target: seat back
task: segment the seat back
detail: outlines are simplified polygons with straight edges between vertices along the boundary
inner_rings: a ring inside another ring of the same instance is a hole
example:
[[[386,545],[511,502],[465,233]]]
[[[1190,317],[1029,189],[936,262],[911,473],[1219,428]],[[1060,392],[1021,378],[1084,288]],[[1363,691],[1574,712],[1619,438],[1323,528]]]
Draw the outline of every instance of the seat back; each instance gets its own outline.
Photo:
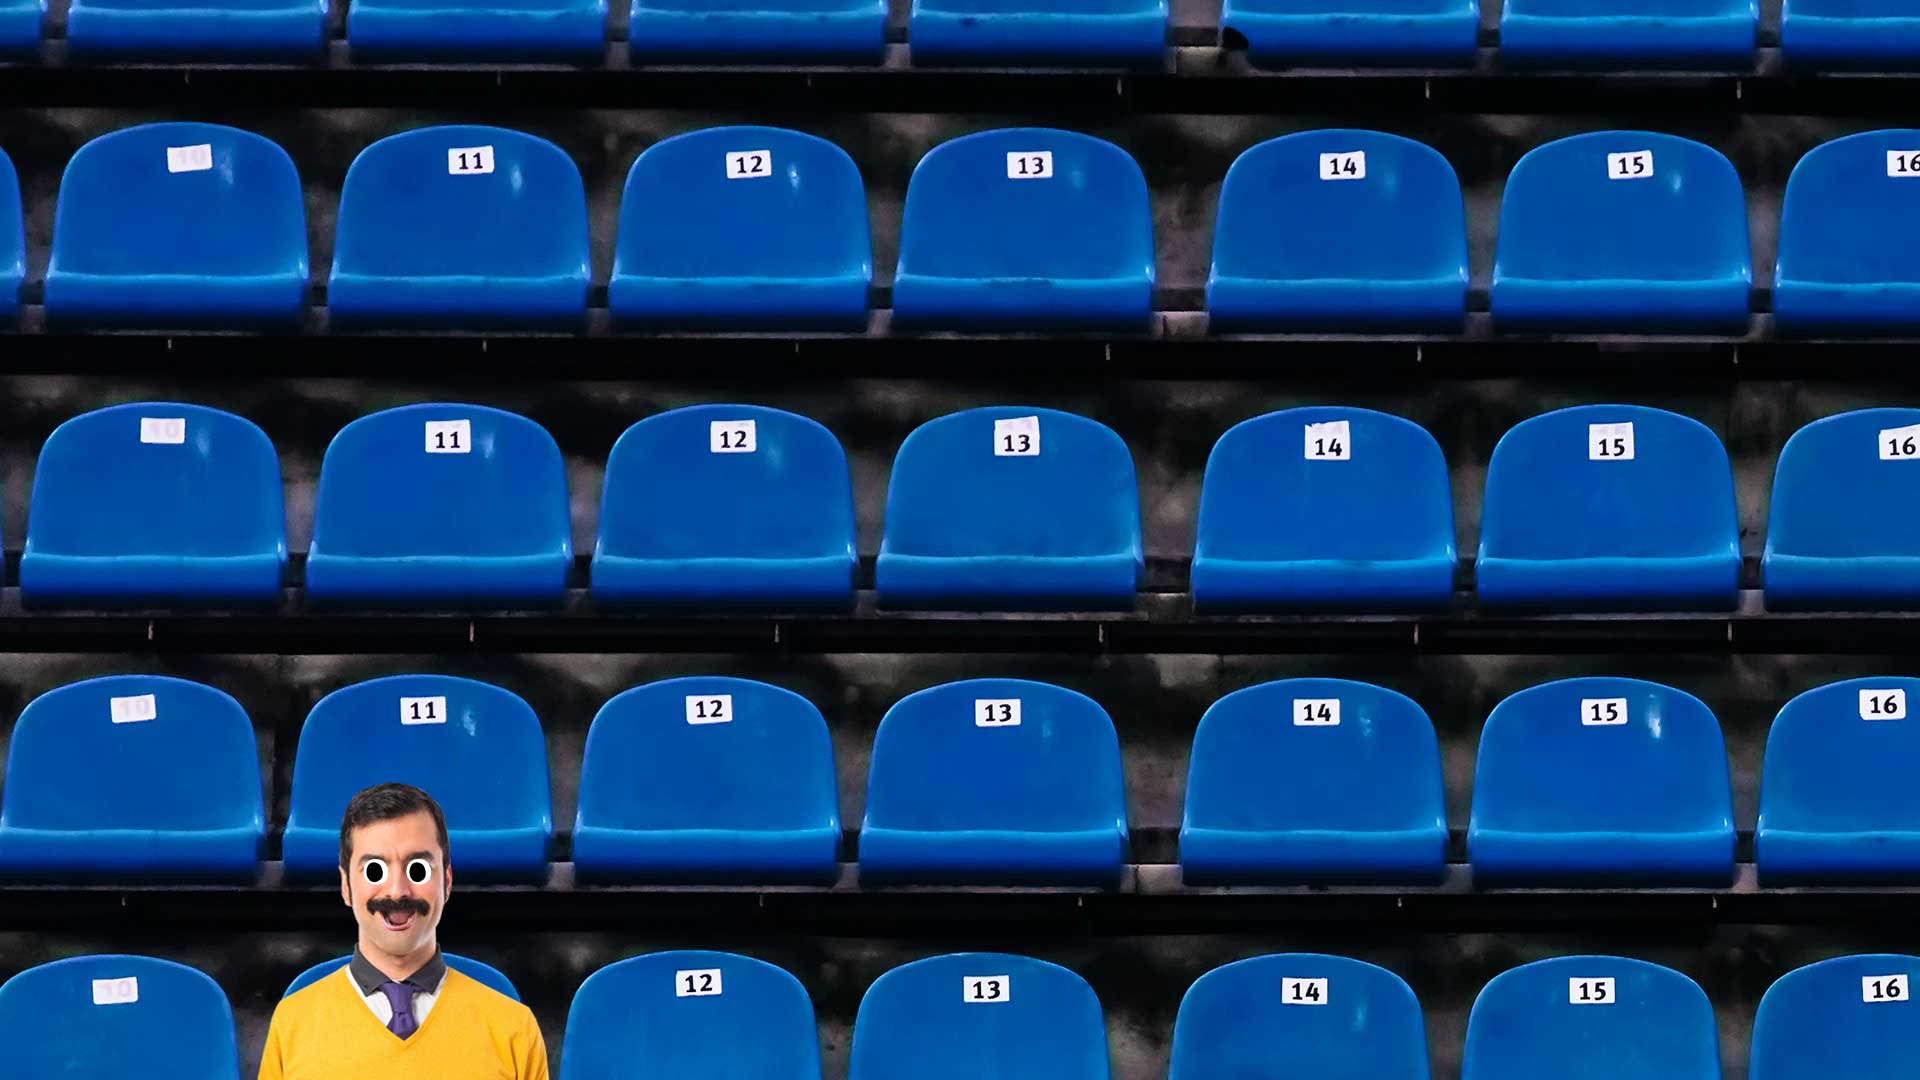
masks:
[[[1461,1080],[1534,1080],[1542,1075],[1574,1080],[1613,1080],[1622,1076],[1659,1077],[1663,1080],[1719,1080],[1722,1073],[1713,1009],[1701,987],[1678,971],[1642,961],[1612,956],[1568,956],[1534,962],[1500,974],[1481,991],[1470,1012],[1462,1061]]]
[[[1429,1080],[1427,1038],[1421,1006],[1407,983],[1388,969],[1344,957],[1302,953],[1259,956],[1218,967],[1199,978],[1183,997],[1175,1024],[1168,1080],[1285,1080],[1305,1076],[1342,1080]]]
[[[0,1038],[5,1041],[9,1074],[21,1077],[104,1077],[137,1076],[154,1080],[239,1080],[239,1065],[232,1013],[226,994],[213,980],[195,968],[147,956],[93,955],[69,958],[30,968],[0,984]]]
[[[0,319],[11,320],[17,316],[20,303],[20,289],[26,273],[26,248],[23,207],[17,172],[10,158],[0,151]]]
[[[1920,732],[1912,726],[1920,717],[1920,678],[1877,676],[1839,681],[1803,692],[1782,706],[1768,732],[1762,775],[1755,859],[1763,878],[1804,875],[1811,857],[1831,870],[1867,878],[1891,878],[1910,871],[1920,833],[1920,814],[1905,797],[1915,775],[1920,775]],[[1832,847],[1823,859],[1800,849],[1809,834],[1827,837]],[[1896,834],[1908,834],[1905,844],[1892,843]],[[1908,701],[1916,710],[1909,720]]]
[[[1753,1023],[1747,1080],[1797,1080],[1808,1076],[1893,1077],[1905,1075],[1920,1058],[1920,1025],[1917,1021],[1912,989],[1920,980],[1920,959],[1907,954],[1846,955],[1798,968],[1775,981],[1761,999]]]
[[[1106,1030],[1099,1000],[1082,977],[1065,968],[1029,957],[989,953],[961,953],[933,957],[894,968],[875,981],[862,999],[855,1022],[848,1080],[885,1080],[910,1075],[922,1080],[973,1080],[985,1076],[1043,1076],[1055,1080],[1109,1080]]]
[[[1775,554],[1850,559],[1905,557],[1920,559],[1920,500],[1913,497],[1914,485],[1920,481],[1920,408],[1874,408],[1833,415],[1804,426],[1788,439],[1777,461],[1769,511],[1765,559],[1770,561]]]
[[[1788,181],[1781,214],[1775,281],[1784,287],[1799,281],[1840,284],[1920,283],[1920,275],[1901,254],[1920,241],[1920,225],[1914,212],[1920,196],[1920,130],[1898,129],[1865,132],[1827,142],[1808,152],[1793,169]]]

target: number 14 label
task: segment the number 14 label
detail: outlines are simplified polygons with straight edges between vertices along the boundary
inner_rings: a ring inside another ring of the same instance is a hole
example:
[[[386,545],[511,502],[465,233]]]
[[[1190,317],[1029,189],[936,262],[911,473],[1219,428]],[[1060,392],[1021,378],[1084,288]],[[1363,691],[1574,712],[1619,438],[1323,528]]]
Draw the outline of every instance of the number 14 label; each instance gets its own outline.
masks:
[[[1319,178],[1324,181],[1361,180],[1366,178],[1366,156],[1363,150],[1344,153],[1325,153],[1319,155]]]

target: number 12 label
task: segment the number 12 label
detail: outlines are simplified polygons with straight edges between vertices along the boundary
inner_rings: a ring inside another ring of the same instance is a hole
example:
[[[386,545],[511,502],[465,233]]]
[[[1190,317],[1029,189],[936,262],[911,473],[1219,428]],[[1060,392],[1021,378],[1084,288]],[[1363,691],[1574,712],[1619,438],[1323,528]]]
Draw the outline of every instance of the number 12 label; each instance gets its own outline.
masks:
[[[722,973],[720,969],[678,970],[675,975],[675,997],[719,996],[723,993]]]
[[[736,180],[772,177],[770,150],[752,150],[726,153],[725,158],[726,175],[728,179]]]
[[[729,723],[734,719],[733,705],[731,695],[719,694],[715,695],[690,695],[685,697],[685,710],[686,722],[690,725],[700,725]]]
[[[733,421],[710,421],[710,453],[755,453],[757,448],[757,421],[749,419]]]

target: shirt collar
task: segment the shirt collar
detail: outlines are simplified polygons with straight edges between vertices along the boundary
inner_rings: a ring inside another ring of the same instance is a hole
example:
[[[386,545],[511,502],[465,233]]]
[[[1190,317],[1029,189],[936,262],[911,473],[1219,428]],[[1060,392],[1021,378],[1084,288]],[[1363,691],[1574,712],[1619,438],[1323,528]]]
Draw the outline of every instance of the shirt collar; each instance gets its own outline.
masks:
[[[369,996],[379,991],[381,985],[391,980],[365,958],[356,946],[348,965],[350,974],[363,996]],[[447,965],[440,951],[436,948],[429,960],[410,976],[403,981],[427,993],[436,993],[446,974]]]

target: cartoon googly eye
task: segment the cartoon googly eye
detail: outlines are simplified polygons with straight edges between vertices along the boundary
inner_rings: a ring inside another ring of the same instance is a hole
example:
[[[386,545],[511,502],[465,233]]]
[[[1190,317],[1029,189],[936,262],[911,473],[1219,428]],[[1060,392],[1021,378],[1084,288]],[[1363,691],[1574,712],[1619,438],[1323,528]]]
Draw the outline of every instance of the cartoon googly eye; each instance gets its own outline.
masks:
[[[384,861],[376,858],[367,860],[362,866],[363,876],[368,884],[379,885],[385,880],[388,874],[388,867]]]
[[[408,862],[407,869],[407,878],[416,885],[424,885],[432,879],[432,865],[427,859],[416,858]]]

